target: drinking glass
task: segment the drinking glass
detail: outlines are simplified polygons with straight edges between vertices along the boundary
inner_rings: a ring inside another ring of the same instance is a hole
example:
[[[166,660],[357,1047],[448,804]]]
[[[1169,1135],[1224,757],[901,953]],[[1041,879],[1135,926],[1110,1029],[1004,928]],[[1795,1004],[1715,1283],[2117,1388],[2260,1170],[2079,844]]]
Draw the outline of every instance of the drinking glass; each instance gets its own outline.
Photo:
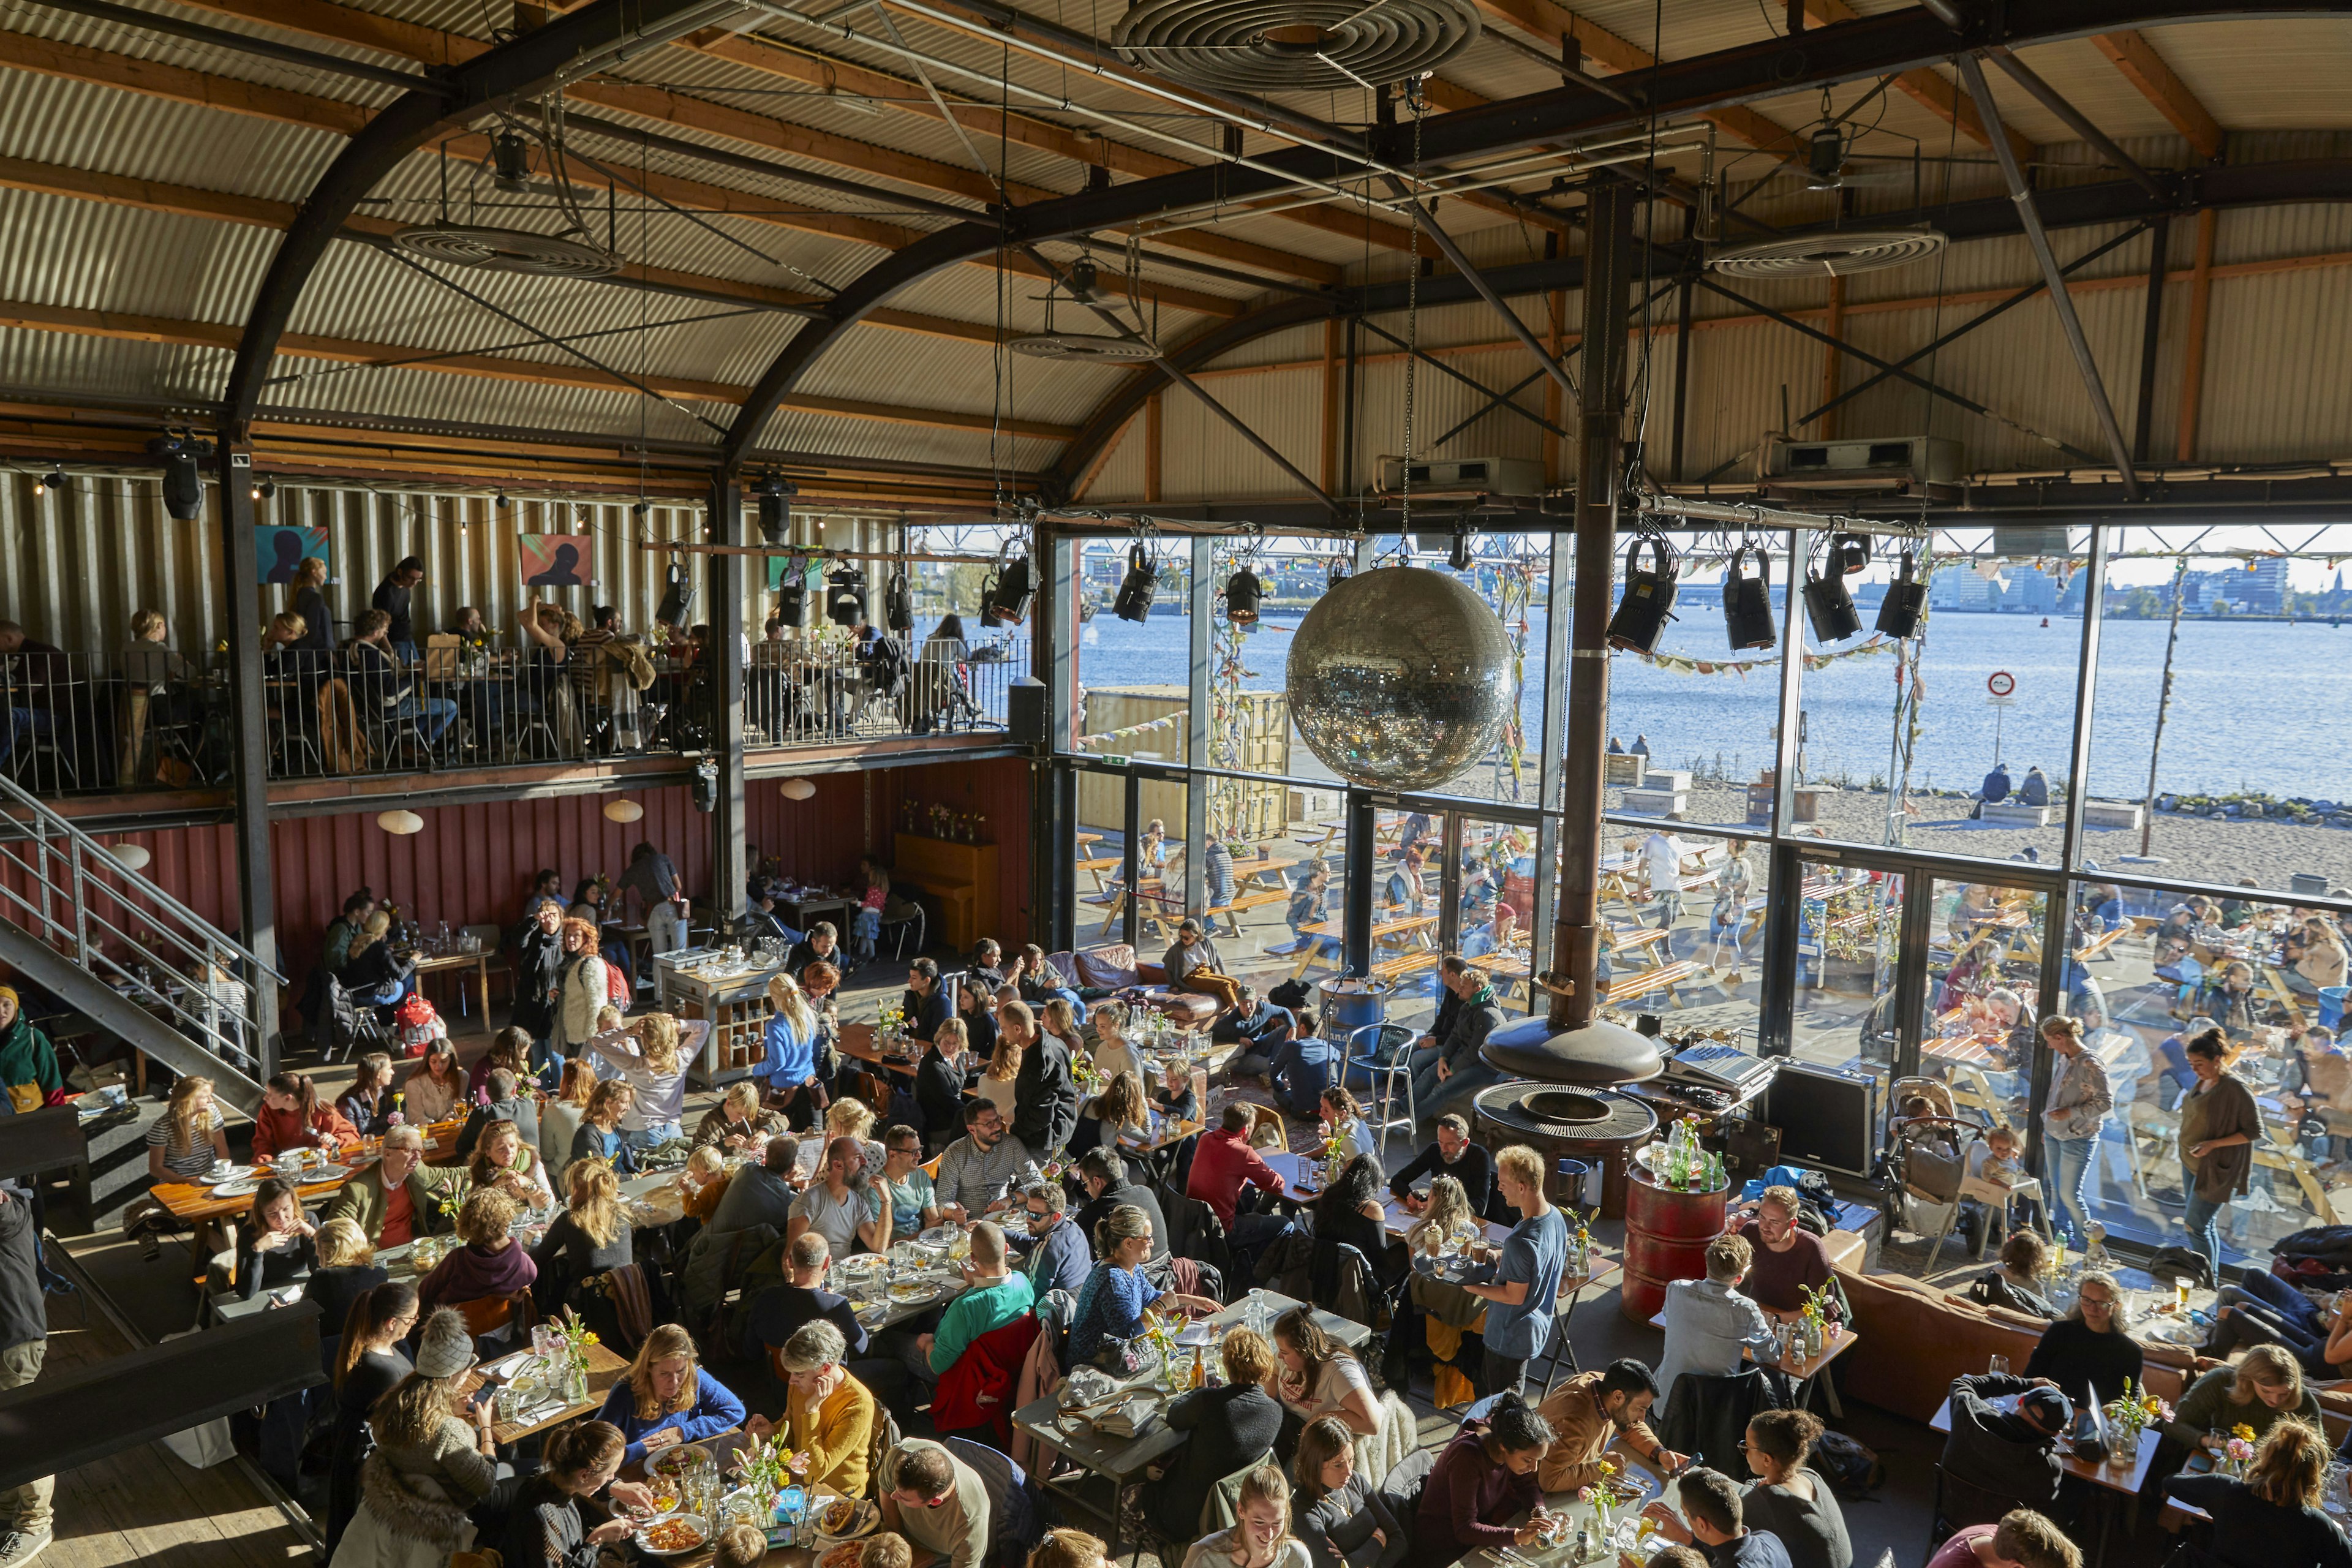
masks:
[[[1993,1375],[2004,1376],[2009,1374],[2011,1370],[2009,1359],[2003,1354],[1994,1354],[1990,1357],[1989,1373]]]

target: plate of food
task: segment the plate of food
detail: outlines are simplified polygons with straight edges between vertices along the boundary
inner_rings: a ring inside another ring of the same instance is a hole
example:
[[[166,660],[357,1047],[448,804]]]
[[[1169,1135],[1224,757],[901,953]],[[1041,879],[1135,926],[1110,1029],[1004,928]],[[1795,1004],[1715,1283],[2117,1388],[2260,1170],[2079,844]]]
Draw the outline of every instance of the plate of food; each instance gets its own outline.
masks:
[[[875,1253],[863,1253],[841,1259],[838,1266],[848,1275],[866,1275],[874,1273],[884,1268],[887,1261],[886,1255]]]
[[[638,1546],[649,1555],[659,1557],[676,1557],[698,1550],[709,1540],[710,1533],[703,1518],[698,1515],[674,1514],[639,1527],[635,1532]]]
[[[708,1447],[698,1444],[684,1444],[672,1447],[658,1453],[647,1466],[648,1474],[665,1477],[677,1477],[711,1459],[711,1452]]]
[[[836,1545],[824,1552],[818,1560],[818,1568],[859,1568],[863,1559],[864,1544],[858,1542],[850,1542]]]
[[[893,1302],[905,1304],[929,1300],[935,1293],[935,1287],[929,1281],[914,1280],[895,1282],[888,1287],[888,1296]]]
[[[821,1545],[857,1541],[872,1533],[879,1524],[879,1510],[872,1500],[837,1497],[820,1508],[816,1521]]]

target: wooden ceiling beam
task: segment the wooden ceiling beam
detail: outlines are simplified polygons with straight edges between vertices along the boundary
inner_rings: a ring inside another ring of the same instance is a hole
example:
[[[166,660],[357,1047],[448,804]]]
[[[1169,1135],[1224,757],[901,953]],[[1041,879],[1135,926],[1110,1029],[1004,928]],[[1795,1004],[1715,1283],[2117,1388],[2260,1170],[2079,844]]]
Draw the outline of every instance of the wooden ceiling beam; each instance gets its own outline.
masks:
[[[2222,158],[2226,135],[2212,115],[2170,68],[2143,35],[2135,30],[2094,36],[2093,42],[2202,157],[2210,161]]]
[[[1552,0],[1476,0],[1480,10],[1489,18],[1505,24],[1550,49],[1557,49],[1563,35],[1573,37],[1588,61],[1615,74],[1643,71],[1658,64],[1654,55]],[[1701,116],[1738,141],[1784,158],[1800,158],[1803,152],[1793,134],[1758,111],[1743,106],[1707,113]]]
[[[447,354],[407,345],[289,333],[278,349],[284,357],[602,392],[636,392],[632,383],[585,364],[527,360],[491,354]],[[242,329],[237,325],[0,300],[0,327],[235,353]],[[1064,442],[1075,433],[1070,426],[1029,420],[1002,419],[992,413],[939,410],[794,394],[782,405],[803,413],[930,428],[987,432],[1000,429],[1027,438]],[[648,372],[642,379],[654,392],[684,401],[738,405],[748,396],[749,388]]]
[[[291,221],[297,209],[290,204],[0,156],[0,187],[150,211],[282,231]],[[764,305],[809,306],[822,303],[822,296],[734,279],[629,263],[621,271],[628,279],[673,288],[693,294]],[[993,346],[1001,338],[994,326],[904,310],[883,310],[864,317],[863,324]],[[399,222],[361,215],[345,224],[345,237],[363,240],[385,240],[404,226]]]
[[[348,136],[373,113],[363,105],[222,78],[193,69],[0,31],[0,66]],[[690,210],[732,216],[784,228],[894,250],[914,242],[924,231],[859,216],[777,206],[774,197],[672,174],[631,175],[656,197]],[[1228,317],[1242,313],[1244,301],[1147,279],[1139,285],[1142,296],[1180,310]],[[470,162],[488,155],[489,142],[485,136],[467,134],[445,143],[451,156]],[[575,185],[602,191],[609,183],[594,171],[575,163],[572,171]],[[1045,274],[1026,258],[1008,257],[1006,269],[1042,279]],[[969,265],[992,268],[994,263],[982,258]]]
[[[891,181],[984,205],[999,199],[992,177],[979,171],[731,106],[722,101],[617,78],[601,77],[574,83],[565,90],[572,100]],[[373,16],[324,0],[180,0],[197,9],[262,24],[325,42],[371,49],[428,65],[458,63],[485,52],[490,45],[470,37]],[[917,84],[856,67],[831,65],[736,35],[712,30],[678,47],[804,82],[838,86],[844,74],[854,79],[850,95],[903,97],[919,92]],[[1157,244],[1276,276],[1325,284],[1339,282],[1340,268],[1318,259],[1212,232],[1188,231],[1159,237]],[[1084,163],[1105,161],[1082,155],[1079,139],[1057,125],[1016,116],[1005,128],[1013,139]],[[967,127],[997,134],[998,110],[950,100]],[[1017,201],[1039,200],[1067,194],[1013,182],[1007,191]],[[1128,161],[1157,164],[1134,173],[1168,174],[1186,165],[1145,154]],[[884,105],[939,121],[938,110],[927,101]]]

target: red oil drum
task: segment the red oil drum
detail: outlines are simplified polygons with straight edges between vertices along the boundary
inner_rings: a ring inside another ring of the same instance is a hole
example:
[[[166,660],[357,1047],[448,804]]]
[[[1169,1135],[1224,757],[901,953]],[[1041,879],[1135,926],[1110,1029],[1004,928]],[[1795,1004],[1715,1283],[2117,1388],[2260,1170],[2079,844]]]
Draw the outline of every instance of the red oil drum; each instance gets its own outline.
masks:
[[[1675,1279],[1705,1278],[1705,1248],[1723,1232],[1728,1186],[1707,1192],[1676,1190],[1661,1185],[1638,1161],[1629,1173],[1624,1266],[1621,1301],[1626,1318],[1643,1324],[1664,1309],[1667,1283]]]

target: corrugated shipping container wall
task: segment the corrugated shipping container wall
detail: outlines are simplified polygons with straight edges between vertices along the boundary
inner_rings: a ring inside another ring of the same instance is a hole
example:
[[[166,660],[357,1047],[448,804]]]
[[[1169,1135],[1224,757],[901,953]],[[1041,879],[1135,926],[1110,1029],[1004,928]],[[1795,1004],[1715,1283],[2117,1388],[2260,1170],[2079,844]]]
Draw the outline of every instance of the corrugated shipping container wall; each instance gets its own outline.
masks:
[[[396,562],[414,554],[427,567],[412,605],[418,637],[454,626],[460,606],[479,607],[490,627],[513,639],[520,609],[532,596],[551,597],[583,616],[593,604],[616,606],[625,631],[648,628],[675,558],[698,595],[690,619],[709,619],[704,556],[646,551],[642,542],[699,540],[703,509],[654,505],[641,520],[623,502],[598,504],[514,498],[504,508],[486,495],[279,485],[271,498],[255,502],[257,522],[325,529],[331,582],[327,593],[340,641]],[[113,653],[127,644],[129,620],[143,607],[164,614],[174,649],[192,655],[223,638],[226,623],[215,494],[207,485],[207,518],[183,523],[167,517],[154,477],[77,473],[62,490],[36,497],[34,471],[0,475],[0,617],[22,623],[30,636],[74,652]],[[557,590],[523,586],[518,541],[525,533],[587,534],[593,537],[593,586]],[[898,548],[899,529],[887,520],[830,513],[793,514],[791,542],[815,548],[878,552]],[[755,637],[773,603],[763,558],[752,557],[746,574],[745,623]],[[290,588],[257,585],[263,618],[290,606]],[[887,568],[867,563],[876,594]],[[747,536],[757,541],[756,517],[747,503]]]

